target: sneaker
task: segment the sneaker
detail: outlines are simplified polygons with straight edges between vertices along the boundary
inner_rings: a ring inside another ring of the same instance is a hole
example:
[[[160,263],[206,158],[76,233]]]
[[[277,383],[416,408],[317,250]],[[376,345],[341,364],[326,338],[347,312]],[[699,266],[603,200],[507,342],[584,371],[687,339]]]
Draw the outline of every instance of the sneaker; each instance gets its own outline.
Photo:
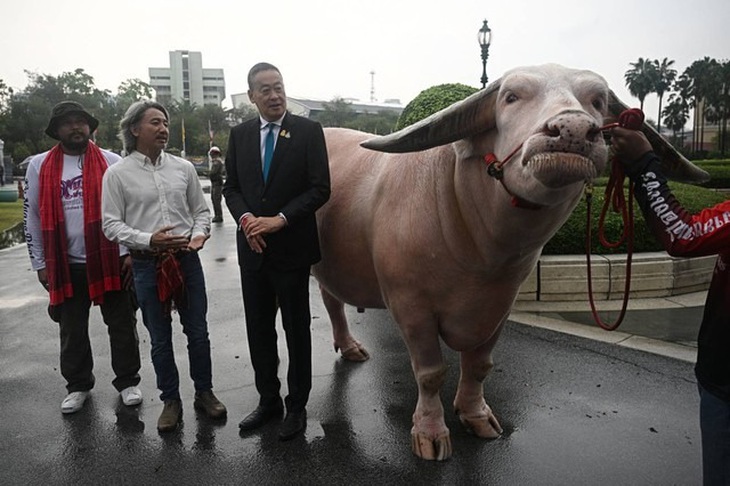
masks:
[[[136,386],[131,386],[121,390],[120,394],[122,401],[126,406],[134,406],[140,404],[142,401],[142,393],[140,389]]]
[[[158,420],[157,429],[161,432],[166,432],[174,430],[182,419],[182,405],[180,399],[173,399],[164,401],[164,408]]]
[[[63,414],[69,414],[77,412],[82,408],[86,400],[89,395],[89,391],[77,391],[69,393],[63,401],[61,405],[61,409]]]
[[[225,417],[227,413],[227,409],[216,397],[211,390],[200,392],[201,393],[196,393],[194,401],[194,408],[197,410],[202,410],[211,418],[216,419]]]

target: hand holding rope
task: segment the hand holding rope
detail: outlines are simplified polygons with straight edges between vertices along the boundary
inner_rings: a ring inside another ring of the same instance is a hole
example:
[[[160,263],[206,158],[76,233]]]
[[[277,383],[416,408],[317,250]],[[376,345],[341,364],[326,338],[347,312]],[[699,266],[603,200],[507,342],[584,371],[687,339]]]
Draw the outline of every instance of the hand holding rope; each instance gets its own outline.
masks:
[[[605,323],[600,317],[596,309],[592,283],[591,256],[591,232],[592,184],[587,184],[585,193],[587,210],[586,231],[586,244],[587,276],[589,300],[594,321],[602,328],[609,331],[617,329],[625,317],[630,292],[631,274],[631,267],[634,245],[634,223],[633,202],[634,184],[630,180],[628,190],[628,205],[623,190],[625,176],[621,162],[615,155],[611,162],[611,173],[606,187],[603,206],[599,217],[598,234],[601,245],[606,248],[615,248],[625,242],[627,246],[626,269],[624,292],[621,311],[616,321],[612,324]],[[618,122],[603,126],[600,130],[605,131],[618,126],[633,130],[639,130],[643,124],[644,115],[641,110],[635,108],[623,111],[620,115]],[[605,236],[605,220],[610,203],[615,213],[620,213],[622,220],[622,232],[618,240],[610,243]]]

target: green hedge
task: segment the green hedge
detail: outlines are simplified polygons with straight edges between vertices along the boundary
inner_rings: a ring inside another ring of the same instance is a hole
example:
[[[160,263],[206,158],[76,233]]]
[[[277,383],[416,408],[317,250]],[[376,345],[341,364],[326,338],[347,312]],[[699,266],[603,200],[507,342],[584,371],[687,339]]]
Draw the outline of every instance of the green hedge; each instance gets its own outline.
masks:
[[[397,122],[396,127],[396,131],[415,123],[467,97],[479,89],[459,83],[449,83],[434,86],[422,91],[410,102],[406,105]]]
[[[586,214],[587,208],[584,196],[570,217],[559,231],[547,244],[543,250],[543,254],[550,255],[585,254],[586,240]],[[688,211],[694,213],[723,201],[727,198],[722,193],[709,189],[670,181],[670,186],[676,197]],[[598,178],[594,184],[593,197],[591,213],[592,217],[591,231],[592,235],[591,254],[619,254],[626,253],[625,243],[614,249],[605,248],[599,243],[597,231],[599,217],[604,201],[604,195],[607,178]],[[662,249],[648,229],[638,206],[634,202],[634,217],[635,225],[634,252],[640,252],[662,251]],[[620,237],[622,226],[621,215],[613,212],[609,206],[609,211],[605,221],[605,234],[608,241],[616,241]]]
[[[711,179],[702,185],[709,188],[730,188],[730,160],[724,159],[717,159],[715,160],[704,160],[692,161],[697,165],[710,173]]]

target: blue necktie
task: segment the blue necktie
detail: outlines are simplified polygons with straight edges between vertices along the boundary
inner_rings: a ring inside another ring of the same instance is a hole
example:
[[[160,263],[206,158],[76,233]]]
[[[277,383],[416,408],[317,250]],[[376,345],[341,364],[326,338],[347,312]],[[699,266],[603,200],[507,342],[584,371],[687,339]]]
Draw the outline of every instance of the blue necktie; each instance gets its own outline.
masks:
[[[267,181],[272,158],[273,158],[274,146],[274,131],[275,123],[268,123],[268,132],[266,136],[264,150],[264,156],[263,177],[265,182]]]

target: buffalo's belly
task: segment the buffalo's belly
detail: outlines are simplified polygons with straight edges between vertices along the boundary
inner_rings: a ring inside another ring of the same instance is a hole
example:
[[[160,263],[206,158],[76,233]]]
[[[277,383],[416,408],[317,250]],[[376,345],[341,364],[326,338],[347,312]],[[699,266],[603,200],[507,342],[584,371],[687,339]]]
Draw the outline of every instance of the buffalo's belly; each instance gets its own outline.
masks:
[[[355,268],[346,264],[338,265],[328,261],[325,252],[322,260],[312,268],[312,273],[323,288],[341,302],[359,308],[385,308],[380,288],[373,274],[356,270]]]
[[[439,336],[448,347],[459,352],[472,350],[491,342],[495,337],[509,316],[516,295],[515,291],[507,288],[498,290],[493,288],[488,291],[482,292],[478,295],[464,295],[464,300],[460,303],[454,303],[449,307],[443,307],[437,313]]]

